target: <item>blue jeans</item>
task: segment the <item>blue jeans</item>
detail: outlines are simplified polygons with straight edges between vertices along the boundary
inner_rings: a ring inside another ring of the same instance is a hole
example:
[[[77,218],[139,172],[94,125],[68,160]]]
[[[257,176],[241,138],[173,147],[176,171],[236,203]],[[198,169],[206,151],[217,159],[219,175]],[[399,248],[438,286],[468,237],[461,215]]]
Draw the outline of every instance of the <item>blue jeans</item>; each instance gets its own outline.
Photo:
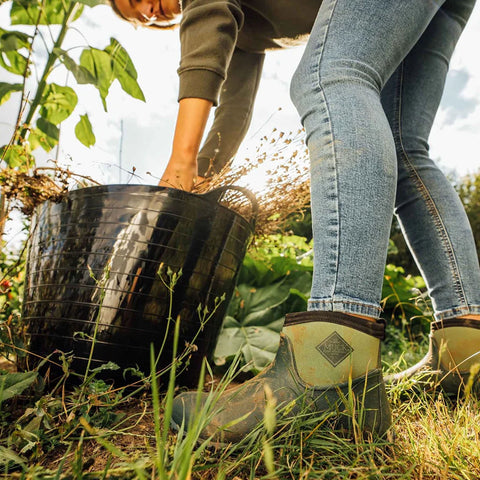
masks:
[[[429,157],[428,137],[439,105],[451,56],[476,0],[323,0],[305,52],[292,80],[291,95],[305,128],[311,163],[311,192],[314,246],[314,275],[309,310],[339,311],[374,317],[379,317],[382,284],[392,217],[396,214],[408,244],[426,281],[437,320],[468,314],[480,314],[480,269],[472,232],[463,207],[453,187]]]

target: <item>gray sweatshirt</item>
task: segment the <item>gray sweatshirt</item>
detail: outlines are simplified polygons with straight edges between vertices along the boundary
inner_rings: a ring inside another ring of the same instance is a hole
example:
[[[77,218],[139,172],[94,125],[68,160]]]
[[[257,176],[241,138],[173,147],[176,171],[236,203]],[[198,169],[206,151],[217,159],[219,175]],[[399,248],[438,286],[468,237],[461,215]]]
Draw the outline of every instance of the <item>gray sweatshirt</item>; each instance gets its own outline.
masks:
[[[236,153],[249,127],[266,51],[303,44],[312,27],[322,0],[183,0],[183,14],[180,27],[181,59],[178,71],[180,82],[179,99],[194,97],[207,99],[217,105],[213,125],[199,154],[199,175],[217,173]]]

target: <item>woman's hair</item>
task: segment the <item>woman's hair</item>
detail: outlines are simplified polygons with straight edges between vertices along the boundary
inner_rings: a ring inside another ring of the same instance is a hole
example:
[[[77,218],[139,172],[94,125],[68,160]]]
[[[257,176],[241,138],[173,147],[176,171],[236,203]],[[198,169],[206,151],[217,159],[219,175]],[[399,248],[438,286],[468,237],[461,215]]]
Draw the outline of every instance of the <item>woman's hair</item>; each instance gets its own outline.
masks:
[[[136,25],[142,26],[142,27],[166,30],[171,30],[177,28],[179,25],[179,23],[167,24],[169,23],[163,24],[143,24],[140,22],[135,22],[130,19],[126,18],[118,8],[114,0],[107,0],[108,5],[109,5],[117,16],[126,21],[130,23],[134,23]]]

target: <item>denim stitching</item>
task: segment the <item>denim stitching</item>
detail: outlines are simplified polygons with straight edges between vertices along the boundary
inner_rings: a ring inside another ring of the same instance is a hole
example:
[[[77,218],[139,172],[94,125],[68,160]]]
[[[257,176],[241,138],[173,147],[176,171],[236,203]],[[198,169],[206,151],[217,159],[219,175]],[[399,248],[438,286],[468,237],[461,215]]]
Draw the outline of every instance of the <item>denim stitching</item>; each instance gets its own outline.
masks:
[[[326,303],[339,304],[358,305],[363,307],[372,308],[382,312],[381,308],[375,305],[362,302],[358,301],[344,300],[338,300],[330,299],[326,298],[328,299],[311,299],[310,298],[309,303]]]
[[[466,296],[464,291],[452,245],[434,201],[429,192],[408,156],[403,144],[402,137],[401,116],[402,112],[401,107],[403,89],[404,63],[403,61],[400,66],[400,72],[394,107],[394,114],[395,129],[394,133],[395,143],[399,148],[398,149],[401,153],[401,160],[403,160],[411,179],[421,195],[432,218],[443,247],[446,254],[449,260],[450,270],[453,280],[455,292],[460,303],[467,306]]]
[[[455,307],[440,311],[435,313],[435,319],[438,321],[446,320],[469,314],[475,315],[480,314],[480,305],[466,305],[464,306]]]
[[[344,303],[317,303],[313,302],[308,304],[308,311],[317,311],[338,312],[347,313],[345,314],[364,315],[368,316],[378,319],[382,312],[373,306],[371,307],[367,305],[360,305]]]

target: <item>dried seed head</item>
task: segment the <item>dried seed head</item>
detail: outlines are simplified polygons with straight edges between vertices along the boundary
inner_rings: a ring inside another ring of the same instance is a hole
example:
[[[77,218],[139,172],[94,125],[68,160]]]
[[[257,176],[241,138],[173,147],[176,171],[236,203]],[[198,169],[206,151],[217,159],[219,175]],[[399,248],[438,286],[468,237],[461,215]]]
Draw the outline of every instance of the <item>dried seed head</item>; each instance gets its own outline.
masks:
[[[205,193],[219,187],[229,185],[243,185],[255,192],[259,208],[255,231],[256,235],[266,235],[278,231],[293,213],[303,212],[310,202],[310,187],[308,155],[303,140],[303,129],[295,133],[290,132],[286,134],[274,129],[271,135],[262,137],[260,144],[256,148],[256,154],[254,158],[247,158],[242,161],[237,159],[229,164],[216,174],[195,185],[194,193]],[[224,197],[223,203],[245,217],[251,218],[251,206],[244,194],[232,193]],[[265,181],[260,185],[253,185],[260,177]]]

